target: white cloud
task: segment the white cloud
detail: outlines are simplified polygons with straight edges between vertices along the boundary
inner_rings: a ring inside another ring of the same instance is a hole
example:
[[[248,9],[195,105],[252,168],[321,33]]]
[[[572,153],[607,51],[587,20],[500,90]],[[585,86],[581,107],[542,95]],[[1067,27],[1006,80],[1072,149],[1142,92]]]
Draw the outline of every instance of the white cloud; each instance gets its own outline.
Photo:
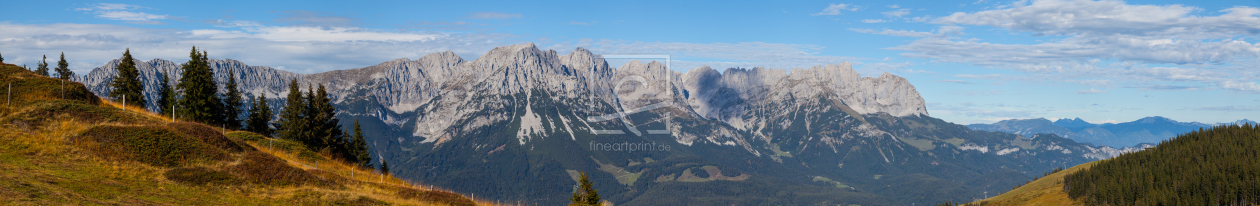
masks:
[[[1177,5],[1158,6],[1150,5],[1129,5],[1122,1],[1040,0],[1024,6],[1014,5],[1008,9],[993,10],[970,13],[957,13],[936,19],[934,23],[995,26],[1022,32],[1029,32],[1048,35],[1130,35],[1172,38],[1205,39],[1227,38],[1242,35],[1260,35],[1260,9],[1251,7],[1241,6],[1221,10],[1220,16],[1198,16],[1191,14],[1200,8]]]
[[[865,19],[861,21],[864,23],[882,23],[887,22],[886,20],[882,19]]]
[[[1236,91],[1255,92],[1260,92],[1260,85],[1255,82],[1239,82],[1231,80],[1228,80],[1220,82],[1219,86],[1223,88],[1232,90]]]
[[[262,26],[258,27],[245,28],[244,32],[240,31],[218,30],[195,30],[191,31],[192,35],[199,36],[203,36],[215,39],[234,38],[257,38],[272,41],[282,42],[299,41],[314,41],[333,42],[356,41],[375,41],[408,42],[417,41],[421,42],[433,40],[443,37],[443,35],[437,34],[426,34],[376,31],[354,27],[286,27]]]
[[[584,47],[596,53],[606,54],[653,53],[665,53],[673,55],[672,69],[684,71],[706,65],[719,70],[735,67],[750,68],[755,67],[778,68],[784,69],[797,68],[808,68],[812,66],[849,62],[859,66],[864,64],[861,58],[852,57],[817,55],[824,47],[815,45],[797,44],[783,44],[756,42],[724,43],[693,43],[671,42],[638,42],[611,40],[595,40],[585,39],[576,43],[566,42],[548,46],[544,49],[554,49],[560,51],[570,51],[576,47]]]
[[[82,8],[76,8],[75,11],[83,11],[96,14],[96,17],[111,20],[134,21],[150,21],[162,19],[167,19],[170,17],[166,15],[150,14],[149,13],[128,11],[146,7],[132,5],[104,3],[94,4],[94,7]],[[147,24],[152,24],[151,21]]]
[[[1107,93],[1107,91],[1099,90],[1092,88],[1088,89],[1090,90],[1080,90],[1076,93],[1079,94],[1098,94]]]
[[[895,5],[891,5],[887,6],[887,7],[895,9],[900,8],[902,8],[898,5],[894,4]]]
[[[116,25],[90,24],[17,24],[0,22],[0,44],[0,48],[12,48],[5,51],[5,57],[23,57],[20,64],[34,65],[40,55],[56,56],[64,50],[74,72],[84,75],[92,69],[120,56],[123,50],[129,48],[136,58],[145,60],[159,58],[180,62],[186,60],[190,47],[196,46],[209,52],[212,59],[234,59],[256,66],[269,66],[299,73],[313,73],[331,70],[358,68],[400,58],[416,59],[430,53],[452,51],[462,55],[477,56],[495,47],[513,44],[515,36],[504,34],[459,34],[391,32],[369,30],[358,28],[268,27],[215,30],[194,30],[150,29]]]
[[[875,34],[892,36],[911,37],[923,38],[932,36],[935,34],[928,32],[921,32],[913,31],[897,30],[885,29],[881,31],[870,29],[860,29],[850,28],[849,30],[862,33]]]
[[[854,11],[858,10],[858,7],[847,4],[830,4],[829,6],[823,9],[823,11],[811,15],[815,16],[826,15],[840,15],[842,11],[846,10],[850,11]]]
[[[925,21],[939,24],[989,26],[1002,28],[1038,39],[1036,44],[991,43],[979,39],[941,38],[919,34],[921,39],[889,49],[907,51],[903,56],[1022,71],[1032,74],[1022,79],[1033,81],[1058,81],[1096,86],[1099,82],[1079,80],[1104,78],[1127,87],[1161,90],[1203,89],[1195,86],[1147,86],[1158,80],[1166,83],[1195,82],[1241,92],[1260,92],[1260,86],[1253,81],[1260,80],[1260,74],[1252,69],[1260,65],[1260,43],[1248,42],[1248,38],[1260,35],[1260,9],[1242,6],[1220,10],[1216,15],[1197,15],[1199,8],[1177,5],[1131,5],[1122,1],[1056,0],[1040,0],[1029,2],[1021,1],[997,7],[998,9],[967,13],[961,12],[938,18],[914,17],[910,21]],[[961,33],[961,26],[947,31]],[[936,33],[947,33],[943,27]]]
[[[283,18],[275,19],[276,22],[289,23],[290,25],[303,26],[317,26],[344,27],[355,26],[360,25],[358,18],[349,17],[336,15],[328,12],[305,11],[299,10],[292,10],[290,11],[280,11],[286,16]]]
[[[901,9],[897,10],[884,12],[880,12],[887,17],[895,17],[899,18],[906,15],[909,15],[910,13],[908,9]]]
[[[522,14],[499,13],[497,12],[477,12],[469,14],[469,18],[478,19],[504,19],[523,18]]]

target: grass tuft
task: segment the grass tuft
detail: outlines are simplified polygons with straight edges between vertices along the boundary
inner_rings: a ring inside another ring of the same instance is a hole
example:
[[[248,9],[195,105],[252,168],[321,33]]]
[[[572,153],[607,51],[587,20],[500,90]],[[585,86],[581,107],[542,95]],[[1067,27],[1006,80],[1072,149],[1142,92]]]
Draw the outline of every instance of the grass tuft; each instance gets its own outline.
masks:
[[[181,183],[197,185],[205,185],[209,184],[216,185],[238,185],[242,182],[233,175],[223,172],[217,171],[204,167],[193,167],[189,168],[178,168],[170,170],[163,174],[166,179]]]

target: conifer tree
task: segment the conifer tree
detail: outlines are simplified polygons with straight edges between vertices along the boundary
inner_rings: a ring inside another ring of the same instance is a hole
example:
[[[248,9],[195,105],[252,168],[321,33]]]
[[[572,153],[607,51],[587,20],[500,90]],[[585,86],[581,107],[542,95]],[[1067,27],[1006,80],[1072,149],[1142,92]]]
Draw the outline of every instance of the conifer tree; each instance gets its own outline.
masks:
[[[0,55],[0,63],[3,63],[4,59],[2,55]]]
[[[263,93],[260,98],[256,99],[252,107],[251,107],[249,115],[246,121],[246,130],[266,136],[271,138],[273,131],[270,127],[270,121],[272,116],[272,112],[267,104],[265,93]]]
[[[350,141],[349,145],[353,155],[354,155],[352,161],[356,162],[365,167],[372,167],[371,160],[371,155],[365,139],[362,132],[358,119],[355,119],[353,133],[354,131],[353,137]]]
[[[50,75],[49,72],[48,64],[46,61],[46,55],[44,55],[39,63],[35,72],[40,75],[47,77]]]
[[[223,120],[228,128],[237,129],[241,128],[241,121],[239,117],[243,100],[242,95],[237,87],[236,76],[233,69],[229,69],[229,77],[228,82],[225,86],[227,91],[224,97],[224,120]]]
[[[384,160],[382,160],[381,167],[381,173],[387,175],[389,174],[389,167],[386,161]]]
[[[166,117],[170,117],[173,112],[173,107],[176,102],[175,98],[176,94],[171,85],[170,78],[168,72],[164,70],[160,77],[160,86],[158,92],[160,96],[157,103],[159,113]]]
[[[340,154],[338,156],[348,157],[350,153],[346,144],[344,133],[338,119],[336,117],[336,111],[324,86],[319,84],[317,90],[308,93],[308,119],[310,122],[310,129],[312,136],[316,148],[322,148],[328,152]]]
[[[592,184],[585,172],[581,172],[579,181],[580,185],[580,190],[574,192],[570,198],[571,202],[570,206],[595,206],[600,205],[601,199],[598,195],[597,191],[594,189]]]
[[[147,101],[143,94],[144,89],[143,84],[139,79],[139,72],[135,65],[134,60],[127,49],[124,53],[122,58],[116,66],[117,73],[111,84],[113,89],[108,96],[115,98],[117,102],[126,100],[125,104],[131,106],[136,106],[145,109]]]
[[[64,51],[61,55],[60,60],[58,63],[58,67],[54,70],[58,73],[58,78],[64,80],[70,80],[70,78],[74,75],[73,71],[69,70],[68,67],[68,63],[65,58]]]
[[[194,46],[190,54],[190,60],[182,66],[183,74],[177,87],[182,94],[178,102],[180,114],[186,117],[188,120],[216,125],[222,123],[222,107],[221,102],[217,94],[218,87],[213,78],[213,72],[209,66],[207,55],[204,51],[199,53]]]
[[[305,111],[306,105],[305,100],[295,78],[289,83],[289,92],[286,99],[286,103],[284,109],[280,111],[279,121],[275,124],[278,137],[305,143],[306,138],[303,131],[306,127]]]

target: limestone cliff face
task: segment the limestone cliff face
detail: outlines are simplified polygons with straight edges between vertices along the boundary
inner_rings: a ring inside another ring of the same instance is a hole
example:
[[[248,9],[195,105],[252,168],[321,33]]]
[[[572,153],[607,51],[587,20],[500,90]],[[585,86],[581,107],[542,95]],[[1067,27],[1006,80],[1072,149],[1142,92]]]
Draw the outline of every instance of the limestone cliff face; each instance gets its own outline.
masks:
[[[766,112],[771,111],[821,111],[836,105],[855,115],[886,113],[898,117],[928,115],[923,99],[906,79],[886,73],[876,77],[862,77],[847,63],[789,70],[760,68],[746,69],[733,68],[721,73],[706,66],[683,73],[669,71],[659,62],[630,62],[617,68],[610,67],[601,56],[580,47],[566,55],[559,55],[553,50],[541,51],[531,43],[495,48],[474,61],[467,61],[452,52],[433,53],[414,60],[403,58],[368,67],[311,74],[298,74],[261,66],[251,66],[235,60],[210,60],[216,79],[221,85],[227,81],[227,70],[235,70],[240,89],[251,96],[266,94],[276,105],[288,93],[287,85],[291,79],[297,79],[303,89],[318,84],[324,85],[343,113],[376,117],[397,128],[413,128],[410,133],[426,142],[441,141],[450,136],[457,124],[472,122],[482,125],[511,120],[520,108],[537,106],[530,91],[547,91],[550,101],[569,101],[581,105],[608,105],[621,112],[658,104],[677,108],[685,114],[724,122],[739,130],[751,131],[769,121],[788,119],[789,112]],[[181,63],[156,59],[144,62],[136,61],[147,96],[156,97],[160,74],[167,73],[174,80],[179,80]],[[98,94],[109,94],[109,85],[116,73],[116,60],[96,69],[79,80]],[[698,135],[679,141],[688,143],[705,139],[720,144],[747,145],[750,139],[736,135],[702,138]],[[586,111],[576,111],[563,120],[581,129],[591,130],[591,123],[586,122],[577,114],[606,108],[589,107]],[[461,125],[460,130],[476,129],[476,125]],[[478,112],[505,109],[511,113]],[[521,142],[529,141],[528,132],[523,132]],[[366,101],[370,104],[349,104],[356,101]],[[157,100],[150,98],[150,106],[154,106]],[[525,121],[525,125],[539,124]]]

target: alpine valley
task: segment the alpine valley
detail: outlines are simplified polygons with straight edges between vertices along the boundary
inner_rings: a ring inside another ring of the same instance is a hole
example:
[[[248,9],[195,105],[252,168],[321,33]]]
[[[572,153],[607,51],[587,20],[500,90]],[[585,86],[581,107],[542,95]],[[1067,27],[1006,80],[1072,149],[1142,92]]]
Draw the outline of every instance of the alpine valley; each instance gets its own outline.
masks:
[[[387,161],[396,176],[488,200],[556,205],[568,203],[580,172],[587,172],[601,196],[618,205],[891,205],[932,204],[948,201],[965,202],[1001,193],[1054,169],[1112,157],[1137,149],[1087,145],[1052,134],[1026,135],[976,130],[931,117],[920,94],[906,79],[886,73],[875,77],[863,77],[845,63],[801,69],[733,68],[722,71],[703,66],[678,73],[655,61],[609,65],[602,56],[581,48],[564,55],[527,44],[499,47],[470,62],[451,52],[429,54],[416,60],[399,59],[368,67],[311,74],[297,74],[231,60],[210,60],[221,90],[230,69],[236,72],[241,90],[255,96],[266,94],[278,109],[291,78],[304,85],[324,84],[333,98],[341,123],[359,120],[378,160]],[[179,62],[158,59],[136,62],[147,96],[155,96],[163,72],[178,80]],[[117,59],[78,79],[97,95],[109,94]],[[148,108],[156,107],[152,97]]]

